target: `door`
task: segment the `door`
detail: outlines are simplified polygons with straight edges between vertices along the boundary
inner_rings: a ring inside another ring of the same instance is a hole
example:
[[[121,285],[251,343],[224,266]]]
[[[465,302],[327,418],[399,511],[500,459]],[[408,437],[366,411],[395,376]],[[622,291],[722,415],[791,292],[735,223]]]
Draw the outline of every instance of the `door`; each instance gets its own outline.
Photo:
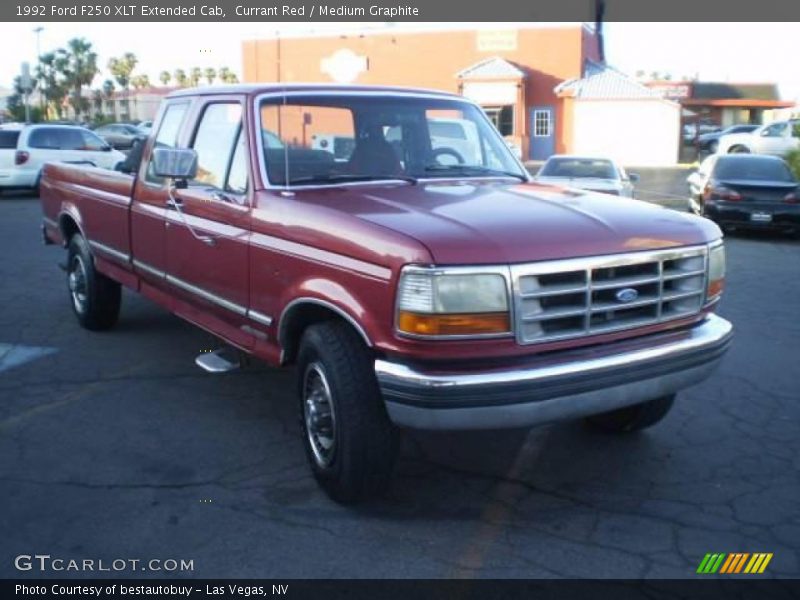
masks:
[[[780,155],[788,151],[787,147],[790,134],[790,127],[788,122],[778,122],[772,124],[764,129],[755,141],[757,153],[762,154],[771,154]]]
[[[193,308],[177,312],[240,345],[248,345],[250,338],[243,339],[241,329],[247,322],[248,284],[248,251],[250,210],[248,196],[248,173],[246,137],[242,125],[242,105],[239,100],[223,101],[215,99],[198,108],[199,117],[190,145],[198,154],[198,175],[186,188],[176,190],[173,201],[166,214],[167,264],[167,280],[179,297]]]
[[[537,106],[531,108],[530,118],[531,134],[530,158],[534,160],[545,160],[554,154],[555,146],[555,133],[554,110],[552,106]]]
[[[146,281],[161,287],[165,286],[166,266],[166,242],[165,229],[167,204],[169,197],[165,182],[153,174],[148,155],[152,150],[146,148],[143,163],[139,170],[131,213],[131,243],[135,270]],[[179,143],[184,122],[190,103],[185,101],[167,103],[156,126],[157,130],[154,145],[161,147],[176,147]]]

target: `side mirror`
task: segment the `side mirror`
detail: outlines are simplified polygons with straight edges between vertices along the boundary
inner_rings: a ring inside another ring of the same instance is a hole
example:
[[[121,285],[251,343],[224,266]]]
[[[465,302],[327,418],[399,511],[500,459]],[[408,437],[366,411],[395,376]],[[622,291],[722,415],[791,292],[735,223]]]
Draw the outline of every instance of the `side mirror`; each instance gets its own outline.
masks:
[[[154,173],[157,177],[179,180],[189,180],[195,178],[198,170],[198,159],[197,154],[193,149],[177,148],[154,148],[151,159]]]
[[[631,183],[638,183],[640,179],[640,175],[636,173],[628,173],[628,176]]]
[[[102,146],[101,151],[105,152],[109,152],[112,150],[112,146],[108,144],[104,144],[106,145]]]

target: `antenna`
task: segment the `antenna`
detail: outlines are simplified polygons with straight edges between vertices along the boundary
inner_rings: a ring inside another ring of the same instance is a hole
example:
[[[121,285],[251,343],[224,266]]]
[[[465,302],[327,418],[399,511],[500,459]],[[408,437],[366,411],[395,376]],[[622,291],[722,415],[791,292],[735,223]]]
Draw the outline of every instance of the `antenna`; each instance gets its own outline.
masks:
[[[287,92],[285,84],[282,80],[281,75],[281,54],[280,56],[281,45],[280,30],[276,31],[277,41],[277,78],[281,85],[283,96],[283,111],[279,111],[278,119],[279,127],[279,132],[282,128],[282,124],[283,116],[286,112],[287,102]],[[290,194],[289,185],[289,175],[290,171],[289,166],[288,140],[282,140],[284,148],[284,194]]]

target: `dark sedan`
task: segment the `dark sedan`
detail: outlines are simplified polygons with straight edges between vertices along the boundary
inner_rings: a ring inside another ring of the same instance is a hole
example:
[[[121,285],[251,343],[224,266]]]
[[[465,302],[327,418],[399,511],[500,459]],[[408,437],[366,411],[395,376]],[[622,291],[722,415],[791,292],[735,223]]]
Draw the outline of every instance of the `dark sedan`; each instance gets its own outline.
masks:
[[[715,153],[717,151],[719,139],[723,135],[738,133],[751,133],[760,126],[753,124],[741,124],[729,127],[724,130],[707,133],[700,135],[697,140],[698,148],[701,152]]]
[[[784,160],[778,157],[763,155],[733,155],[720,155],[714,162],[703,190],[700,208],[702,214],[728,229],[739,227],[746,228],[766,228],[780,230],[797,234],[800,229],[800,184]]]

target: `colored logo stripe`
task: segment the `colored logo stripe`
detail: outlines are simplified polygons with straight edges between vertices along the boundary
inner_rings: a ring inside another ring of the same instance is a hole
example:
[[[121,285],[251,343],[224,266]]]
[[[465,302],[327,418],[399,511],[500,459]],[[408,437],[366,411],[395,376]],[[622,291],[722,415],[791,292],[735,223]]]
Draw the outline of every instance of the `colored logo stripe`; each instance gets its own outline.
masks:
[[[712,554],[710,553],[705,555],[705,556],[697,570],[697,573],[708,574],[716,573],[726,555],[725,553],[716,553]]]
[[[754,553],[744,572],[747,573],[763,573],[767,565],[771,560],[773,556],[773,553]]]
[[[704,556],[697,570],[697,574],[713,574],[718,572],[721,574],[737,574],[743,572],[747,574],[760,574],[764,572],[768,564],[773,557],[773,553],[723,553],[709,553]]]

